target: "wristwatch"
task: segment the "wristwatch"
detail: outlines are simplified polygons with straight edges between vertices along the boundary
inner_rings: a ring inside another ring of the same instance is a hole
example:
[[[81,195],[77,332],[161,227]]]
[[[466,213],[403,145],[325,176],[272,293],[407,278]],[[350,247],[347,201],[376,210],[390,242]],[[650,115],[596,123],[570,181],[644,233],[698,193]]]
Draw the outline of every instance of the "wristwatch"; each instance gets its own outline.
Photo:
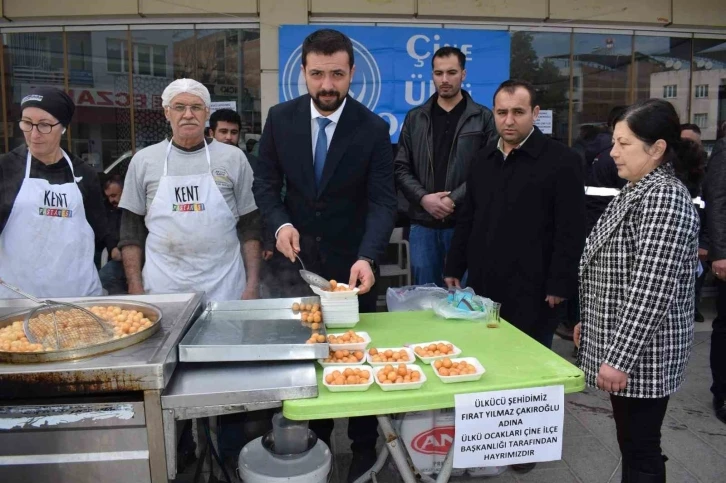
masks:
[[[357,260],[362,260],[368,262],[371,267],[372,271],[375,272],[377,271],[378,267],[377,263],[372,259],[363,256],[359,256]]]

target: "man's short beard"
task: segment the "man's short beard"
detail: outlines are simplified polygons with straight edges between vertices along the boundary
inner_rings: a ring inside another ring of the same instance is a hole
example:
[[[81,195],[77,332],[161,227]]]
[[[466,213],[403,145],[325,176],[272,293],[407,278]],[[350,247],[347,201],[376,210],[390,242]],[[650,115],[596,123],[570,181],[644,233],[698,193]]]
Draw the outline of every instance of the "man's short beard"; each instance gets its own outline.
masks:
[[[321,111],[326,112],[333,112],[337,110],[342,104],[345,99],[347,92],[343,95],[336,91],[319,91],[316,95],[312,97],[313,102]],[[335,101],[327,103],[322,101],[319,96],[325,95],[329,95],[331,94],[338,96]]]

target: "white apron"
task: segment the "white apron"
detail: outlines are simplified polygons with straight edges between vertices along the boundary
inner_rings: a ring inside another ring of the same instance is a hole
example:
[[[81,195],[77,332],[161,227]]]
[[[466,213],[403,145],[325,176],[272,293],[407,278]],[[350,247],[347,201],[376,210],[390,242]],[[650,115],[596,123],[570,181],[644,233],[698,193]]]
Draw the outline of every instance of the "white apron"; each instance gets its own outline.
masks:
[[[95,238],[94,233],[86,218],[82,195],[75,182],[63,184],[50,184],[46,179],[30,178],[31,154],[27,153],[25,177],[15,201],[6,225],[0,237],[0,278],[37,297],[69,297],[102,295],[102,289],[98,273],[94,264]],[[17,294],[0,286],[0,298],[19,298]],[[68,164],[75,179],[72,162],[63,150],[63,156]]]
[[[170,141],[166,151],[163,174],[159,182],[158,189],[144,220],[149,232],[145,246],[146,261],[142,272],[145,292],[153,294],[204,291],[207,301],[239,300],[247,284],[236,228],[237,221],[217,186],[211,173],[211,163],[209,151],[205,140],[205,151],[210,170],[204,174],[180,176],[167,176],[168,159],[172,146]]]

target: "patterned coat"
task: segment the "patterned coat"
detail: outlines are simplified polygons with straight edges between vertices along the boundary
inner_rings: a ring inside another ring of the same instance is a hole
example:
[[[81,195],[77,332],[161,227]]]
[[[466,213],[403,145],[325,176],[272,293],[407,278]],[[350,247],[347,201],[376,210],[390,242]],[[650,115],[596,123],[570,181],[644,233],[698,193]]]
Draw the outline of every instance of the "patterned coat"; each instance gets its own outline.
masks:
[[[698,246],[699,218],[687,190],[675,176],[671,165],[661,165],[634,185],[628,184],[608,206],[589,237],[580,264],[580,292],[582,331],[578,363],[585,373],[587,384],[595,388],[600,366],[603,362],[629,374],[626,388],[615,395],[640,398],[660,398],[675,392],[681,385],[693,337],[694,309],[694,289]]]

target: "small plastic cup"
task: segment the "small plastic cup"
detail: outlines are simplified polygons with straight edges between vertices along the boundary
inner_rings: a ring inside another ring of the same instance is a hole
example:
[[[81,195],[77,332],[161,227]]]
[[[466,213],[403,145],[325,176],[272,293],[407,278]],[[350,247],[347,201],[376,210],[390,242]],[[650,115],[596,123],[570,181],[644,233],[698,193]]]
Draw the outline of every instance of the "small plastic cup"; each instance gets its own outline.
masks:
[[[486,318],[487,327],[492,328],[500,328],[500,312],[501,304],[499,303],[493,302],[488,308],[488,314]]]

